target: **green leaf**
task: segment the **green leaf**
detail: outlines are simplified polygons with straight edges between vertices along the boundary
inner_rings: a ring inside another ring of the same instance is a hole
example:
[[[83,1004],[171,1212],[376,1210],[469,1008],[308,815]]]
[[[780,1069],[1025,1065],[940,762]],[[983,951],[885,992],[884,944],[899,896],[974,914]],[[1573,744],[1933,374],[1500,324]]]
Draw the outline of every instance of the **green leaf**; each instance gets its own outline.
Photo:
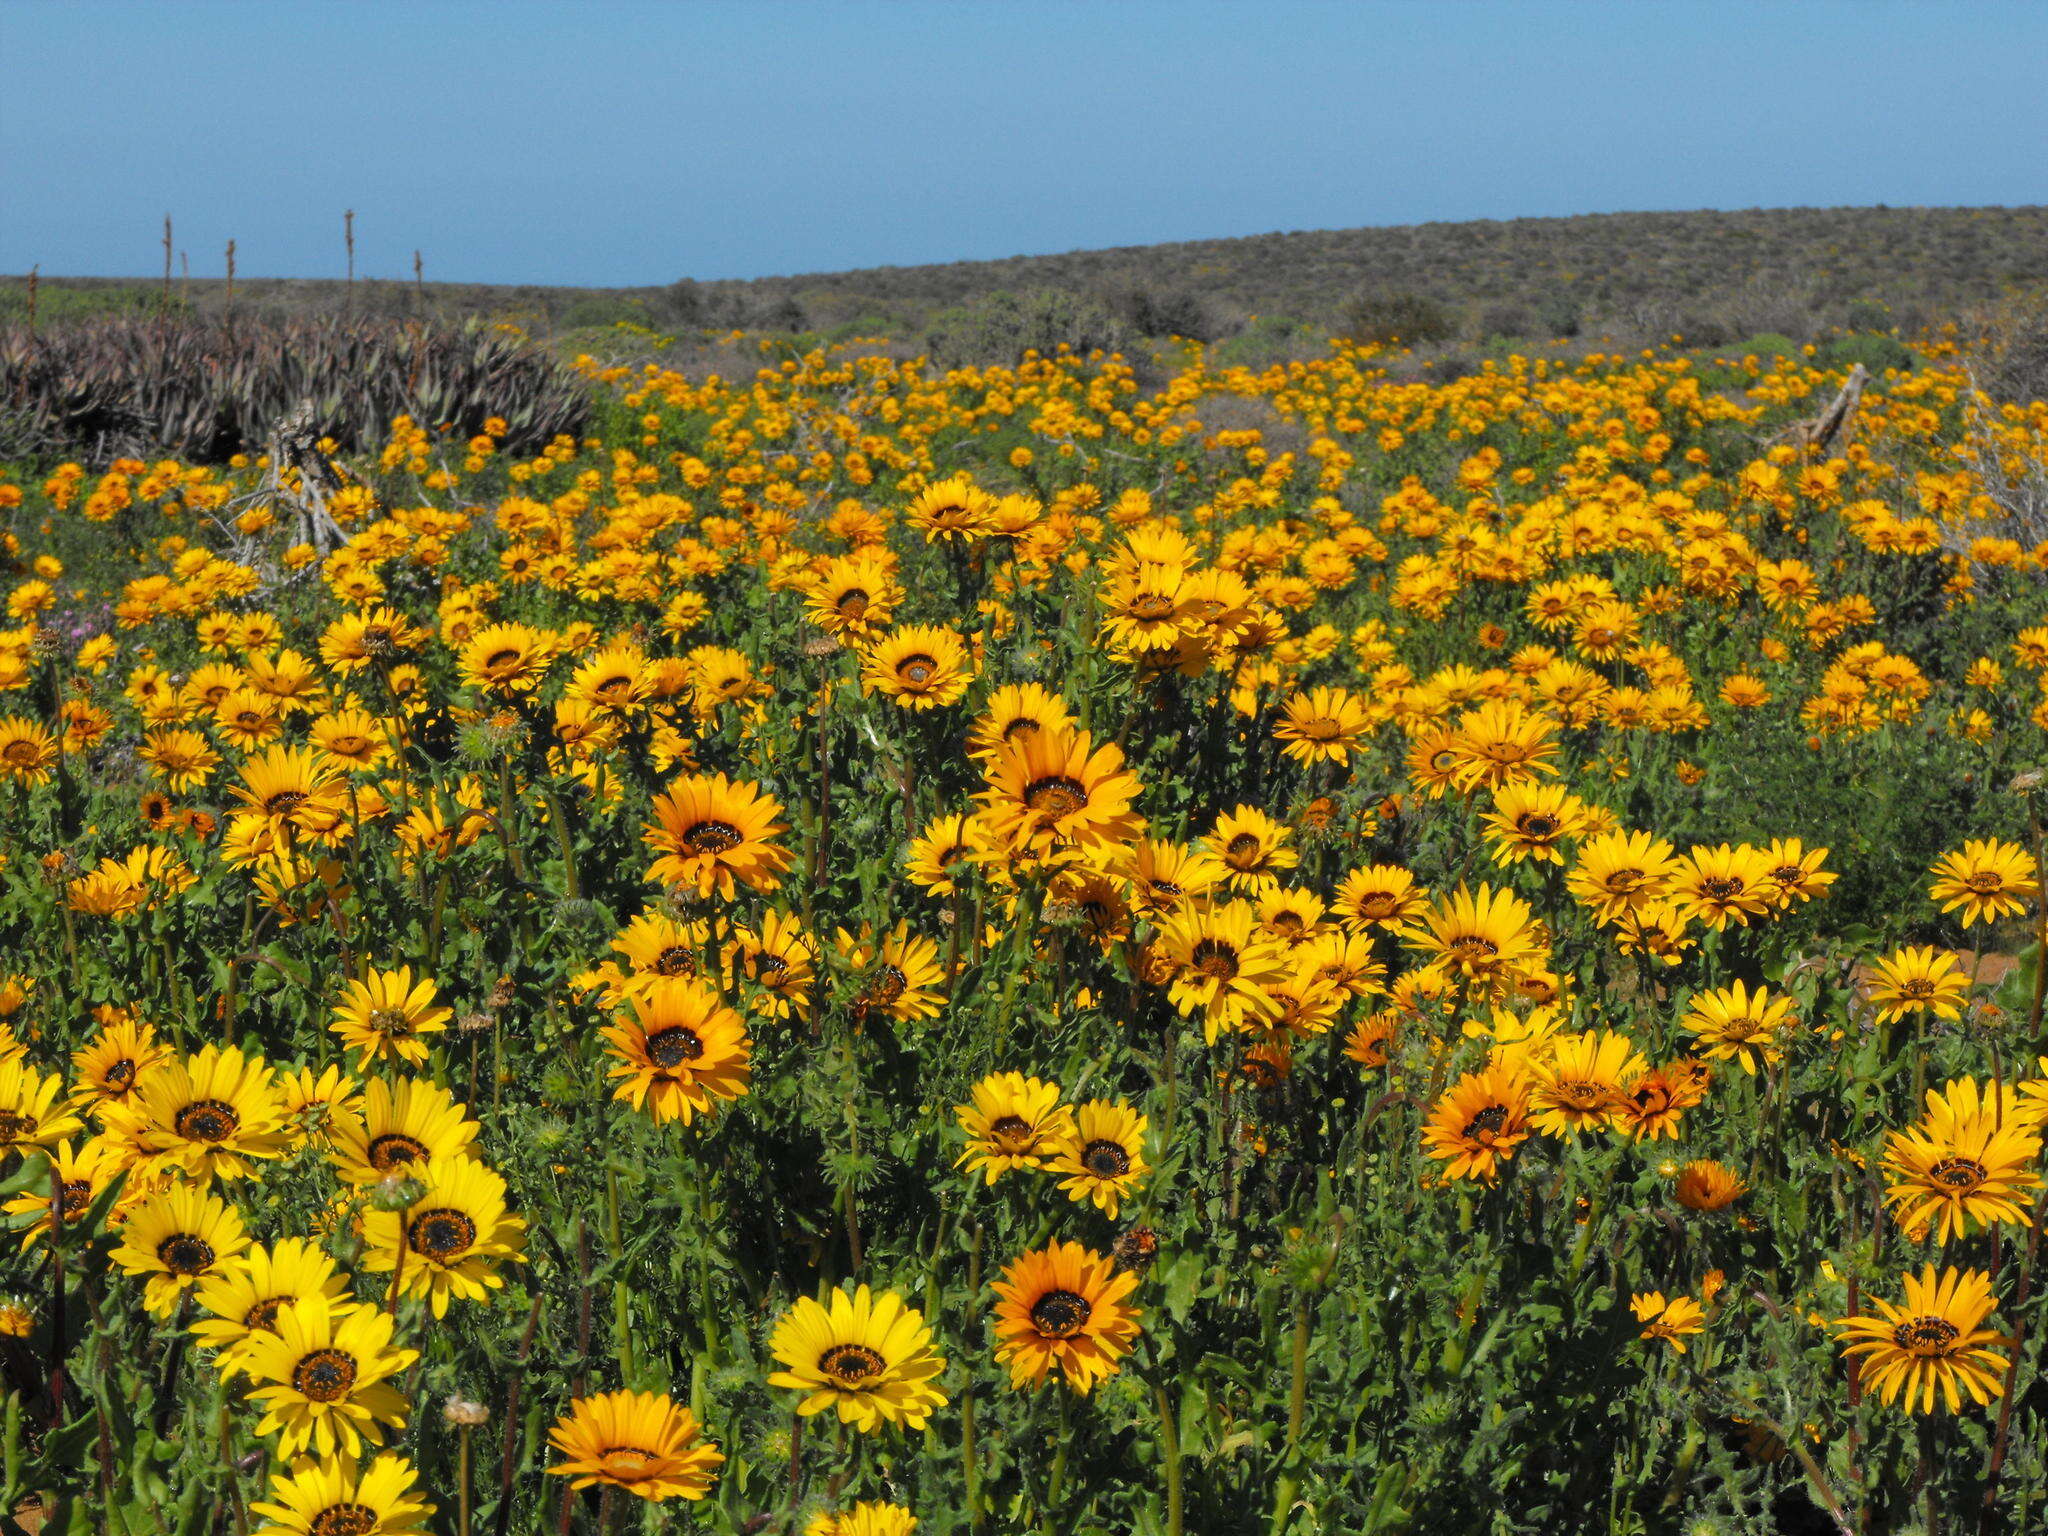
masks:
[[[1184,1323],[1200,1288],[1203,1270],[1202,1259],[1196,1252],[1186,1251],[1175,1256],[1164,1273],[1165,1309],[1174,1323]]]
[[[50,1188],[50,1160],[46,1152],[36,1151],[25,1156],[22,1163],[15,1171],[0,1182],[0,1200],[33,1191],[47,1195]]]

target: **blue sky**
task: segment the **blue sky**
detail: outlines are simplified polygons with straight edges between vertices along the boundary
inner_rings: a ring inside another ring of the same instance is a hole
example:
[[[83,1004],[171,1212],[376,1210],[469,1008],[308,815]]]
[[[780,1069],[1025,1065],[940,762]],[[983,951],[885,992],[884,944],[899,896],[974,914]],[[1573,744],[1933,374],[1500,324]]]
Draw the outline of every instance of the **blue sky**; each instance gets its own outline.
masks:
[[[1394,0],[1316,3],[1210,0],[841,0],[574,0],[0,0],[0,271],[139,276],[156,270],[165,212],[195,275],[218,275],[231,236],[244,276],[340,276],[342,209],[356,209],[359,273],[407,276],[417,247],[429,279],[614,285],[968,259],[1297,229],[1679,207],[2048,203],[2048,6],[2025,0]]]

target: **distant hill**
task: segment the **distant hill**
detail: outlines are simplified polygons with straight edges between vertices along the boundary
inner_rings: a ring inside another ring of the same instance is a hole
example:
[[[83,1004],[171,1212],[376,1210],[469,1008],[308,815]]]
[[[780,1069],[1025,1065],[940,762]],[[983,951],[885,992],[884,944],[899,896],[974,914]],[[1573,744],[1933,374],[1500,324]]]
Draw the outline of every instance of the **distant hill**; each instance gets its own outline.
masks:
[[[1293,232],[981,261],[616,289],[362,281],[258,280],[237,282],[236,308],[252,315],[334,310],[351,303],[365,312],[514,315],[555,331],[633,321],[666,330],[719,328],[887,335],[965,357],[1002,348],[1013,334],[1094,343],[1178,333],[1216,339],[1341,331],[1447,343],[1605,334],[1652,340],[1672,331],[1710,347],[1764,331],[1804,339],[1832,329],[1914,329],[2021,290],[2048,288],[2048,207],[1898,208],[1856,208],[1632,213]],[[128,281],[43,278],[38,303],[44,318],[157,304],[156,286]],[[173,283],[179,301],[209,311],[226,302],[220,281]],[[26,301],[21,278],[0,279],[0,316],[20,317]]]

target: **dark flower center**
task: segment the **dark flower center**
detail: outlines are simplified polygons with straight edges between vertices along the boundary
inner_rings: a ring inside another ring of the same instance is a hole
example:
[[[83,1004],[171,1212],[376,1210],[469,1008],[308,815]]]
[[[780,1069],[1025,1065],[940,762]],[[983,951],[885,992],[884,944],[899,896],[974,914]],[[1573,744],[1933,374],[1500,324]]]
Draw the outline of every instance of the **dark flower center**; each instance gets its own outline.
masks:
[[[372,1011],[366,1020],[367,1026],[373,1032],[392,1038],[409,1038],[416,1034],[412,1020],[402,1008],[381,1008]]]
[[[381,1518],[375,1510],[359,1503],[344,1502],[327,1506],[314,1516],[308,1527],[309,1536],[368,1536],[377,1530]]]
[[[1725,901],[1742,893],[1746,883],[1738,877],[1726,877],[1724,878],[1709,878],[1701,880],[1701,889],[1704,894],[1718,901]]]
[[[297,1362],[292,1371],[291,1384],[298,1393],[315,1402],[332,1403],[348,1395],[357,1380],[358,1368],[353,1355],[339,1349],[322,1348],[311,1351]]]
[[[248,1309],[243,1320],[245,1326],[252,1330],[275,1332],[275,1319],[277,1314],[287,1302],[296,1298],[280,1296],[261,1300]]]
[[[372,1138],[368,1144],[368,1160],[371,1166],[380,1171],[387,1171],[394,1167],[426,1158],[429,1152],[425,1144],[414,1138],[397,1132],[391,1132]]]
[[[1088,1321],[1092,1312],[1091,1304],[1079,1294],[1066,1290],[1053,1290],[1040,1297],[1030,1308],[1030,1319],[1035,1329],[1043,1336],[1054,1338],[1067,1338],[1080,1331]]]
[[[684,835],[683,842],[694,853],[700,855],[717,855],[738,846],[745,840],[743,834],[729,822],[706,820],[696,824]]]
[[[63,1219],[67,1221],[74,1220],[85,1211],[90,1202],[91,1188],[88,1180],[72,1180],[63,1182],[61,1189],[60,1207]]]
[[[688,1061],[700,1059],[705,1052],[701,1037],[691,1028],[677,1025],[658,1030],[646,1037],[645,1048],[650,1061],[665,1069],[673,1069]]]
[[[692,975],[697,969],[696,957],[690,949],[680,945],[671,945],[660,951],[653,960],[651,968],[655,973],[666,976]]]
[[[0,1144],[10,1143],[33,1135],[39,1126],[36,1116],[14,1111],[0,1111]]]
[[[1025,790],[1024,800],[1031,809],[1042,814],[1056,817],[1071,815],[1087,806],[1089,799],[1085,786],[1070,777],[1055,775],[1034,780]]]
[[[1467,1138],[1484,1139],[1497,1135],[1504,1129],[1508,1113],[1506,1105],[1489,1105],[1475,1113],[1467,1123],[1463,1133]]]
[[[850,621],[857,621],[865,617],[869,606],[870,598],[868,593],[856,587],[844,593],[837,599],[835,606],[837,612],[841,617]]]
[[[1115,1141],[1104,1139],[1089,1141],[1083,1149],[1080,1160],[1089,1173],[1095,1177],[1105,1179],[1120,1177],[1130,1172],[1131,1160],[1127,1149]]]
[[[204,1273],[215,1262],[215,1251],[211,1244],[195,1234],[179,1233],[165,1238],[157,1247],[157,1256],[171,1274],[189,1276]]]
[[[886,1361],[878,1352],[865,1346],[853,1344],[837,1344],[828,1349],[819,1359],[819,1369],[842,1386],[861,1386],[886,1371]]]
[[[885,963],[878,968],[869,984],[868,999],[885,1005],[896,1001],[907,989],[908,979],[899,967]]]
[[[523,658],[523,652],[516,648],[507,648],[492,653],[485,662],[485,670],[492,671],[508,668],[520,662]]]
[[[191,1140],[216,1143],[225,1140],[236,1131],[240,1123],[239,1115],[233,1107],[221,1101],[208,1099],[196,1101],[181,1108],[174,1117],[174,1127],[179,1135]]]
[[[1555,836],[1561,826],[1558,818],[1545,814],[1527,814],[1519,821],[1518,828],[1524,836],[1534,839],[1545,839]]]
[[[264,803],[266,812],[276,815],[287,815],[306,801],[308,797],[305,792],[297,790],[284,790],[276,793],[267,798]]]
[[[412,1250],[431,1260],[444,1263],[474,1247],[478,1235],[476,1223],[465,1213],[456,1209],[436,1208],[414,1217],[407,1227],[408,1243]]]
[[[628,1481],[642,1478],[650,1468],[662,1461],[655,1453],[636,1446],[607,1447],[598,1458],[606,1475]]]
[[[922,687],[928,683],[938,669],[936,661],[933,657],[920,653],[906,657],[899,662],[897,670],[900,680],[913,687]]]
[[[1930,1178],[1947,1189],[1960,1192],[1973,1189],[1983,1184],[1989,1174],[1984,1164],[1965,1156],[1948,1156],[1934,1163],[1929,1170]]]
[[[1257,861],[1262,851],[1260,841],[1254,834],[1240,833],[1231,838],[1226,847],[1226,855],[1236,868],[1244,868]]]
[[[123,1090],[134,1081],[137,1069],[136,1064],[131,1058],[122,1058],[111,1064],[103,1073],[103,1087],[114,1090]]]
[[[1913,1355],[1939,1357],[1947,1355],[1960,1335],[1959,1329],[1945,1319],[1929,1316],[1920,1316],[1898,1324],[1893,1331],[1894,1344]]]
[[[1206,938],[1196,943],[1191,952],[1191,966],[1198,973],[1213,980],[1226,981],[1234,979],[1239,973],[1238,955],[1231,946],[1217,939]]]
[[[1028,1149],[1035,1140],[1035,1134],[1028,1122],[1016,1115],[1004,1115],[992,1121],[989,1128],[991,1136],[1007,1151],[1018,1152]]]

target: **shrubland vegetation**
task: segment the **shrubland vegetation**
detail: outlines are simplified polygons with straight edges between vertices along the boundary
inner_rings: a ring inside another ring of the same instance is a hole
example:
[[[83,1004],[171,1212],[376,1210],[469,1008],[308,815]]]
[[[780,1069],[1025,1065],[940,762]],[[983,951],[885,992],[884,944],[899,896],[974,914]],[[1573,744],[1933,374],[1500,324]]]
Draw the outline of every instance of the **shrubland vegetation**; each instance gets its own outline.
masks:
[[[338,311],[390,318],[513,319],[538,334],[636,324],[669,334],[702,331],[813,332],[831,341],[878,334],[976,362],[1009,362],[1043,338],[1136,351],[1140,341],[1179,335],[1233,346],[1244,363],[1318,351],[1330,337],[1480,347],[1497,340],[1664,344],[1675,332],[1697,347],[1726,348],[1761,332],[1809,342],[1838,331],[1916,333],[2048,279],[2048,207],[2007,208],[1857,208],[1637,213],[1298,232],[986,261],[621,289],[373,281],[183,280],[168,284],[169,303],[201,313],[277,318]],[[129,281],[43,278],[38,300],[48,318],[155,309],[165,291]],[[26,279],[0,279],[0,319],[26,313]]]

